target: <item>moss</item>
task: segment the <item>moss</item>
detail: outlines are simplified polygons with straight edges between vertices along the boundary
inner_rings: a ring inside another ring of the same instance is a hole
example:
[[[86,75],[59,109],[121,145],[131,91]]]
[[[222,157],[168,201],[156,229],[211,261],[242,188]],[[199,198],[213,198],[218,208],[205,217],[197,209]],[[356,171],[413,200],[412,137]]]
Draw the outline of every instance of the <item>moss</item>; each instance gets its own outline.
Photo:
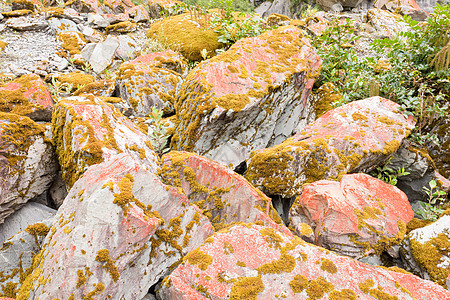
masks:
[[[265,288],[263,281],[260,277],[243,277],[245,278],[240,278],[235,282],[233,283],[229,297],[230,300],[256,300],[259,293],[261,293]]]
[[[97,252],[97,257],[96,255],[95,261],[98,261],[105,264],[103,264],[103,269],[109,273],[114,281],[116,283],[120,276],[120,274],[117,268],[114,264],[115,261],[110,258],[109,255],[109,250],[107,249],[102,249]]]
[[[212,262],[212,257],[202,251],[198,248],[197,248],[186,255],[183,261],[187,261],[192,265],[198,265],[198,269],[205,271]]]
[[[424,220],[416,218],[414,218],[410,220],[407,225],[407,229],[406,234],[407,234],[413,230],[424,227],[432,223],[432,221],[430,220]]]
[[[91,75],[82,73],[66,73],[64,74],[59,75],[55,78],[62,84],[71,84],[73,88],[72,87],[72,91],[73,91],[77,90],[78,86],[82,86],[87,85],[94,82],[95,78]]]
[[[313,94],[316,104],[315,108],[316,118],[318,118],[327,112],[333,109],[332,103],[338,102],[342,99],[342,95],[339,94],[337,88],[330,82],[324,84],[319,88],[315,94]]]

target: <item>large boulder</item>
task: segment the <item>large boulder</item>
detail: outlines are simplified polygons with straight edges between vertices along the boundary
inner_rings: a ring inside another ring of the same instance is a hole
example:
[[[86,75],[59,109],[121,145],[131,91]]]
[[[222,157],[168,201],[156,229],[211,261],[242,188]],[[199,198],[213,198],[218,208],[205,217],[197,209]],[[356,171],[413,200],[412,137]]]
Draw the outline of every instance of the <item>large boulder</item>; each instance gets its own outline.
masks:
[[[424,227],[413,230],[407,235],[404,241],[401,245],[401,250],[402,258],[405,263],[406,269],[421,276],[422,278],[434,281],[444,287],[447,287],[447,279],[450,274],[450,215],[447,214],[442,216],[435,222]]]
[[[355,101],[329,111],[296,135],[280,144],[271,148],[255,151],[249,159],[246,178],[265,193],[271,195],[281,195],[285,197],[290,197],[300,194],[303,184],[325,179],[337,179],[346,173],[367,172],[384,161],[398,149],[404,139],[414,127],[415,122],[412,117],[406,117],[398,109],[400,105],[380,97],[373,97],[362,100]]]
[[[129,153],[138,161],[152,169],[156,169],[157,159],[147,135],[143,132],[133,123],[112,106],[93,96],[65,98],[55,106],[52,123],[52,130],[54,142],[61,166],[63,179],[70,188],[90,165],[100,163],[121,152]]]
[[[231,223],[236,222],[252,223],[259,222],[267,226],[272,227],[288,235],[292,234],[282,223],[281,219],[271,204],[271,199],[266,196],[246,181],[243,177],[220,164],[208,159],[192,153],[172,151],[162,157],[163,164],[160,173],[165,183],[182,189],[184,193],[192,203],[197,205],[210,220],[217,231]]]
[[[401,21],[401,16],[398,14],[376,8],[372,8],[367,11],[368,24],[369,23],[381,34],[387,36],[391,36],[398,33],[402,31],[407,31],[408,27],[405,23]]]
[[[318,76],[321,60],[311,46],[308,38],[302,35],[302,31],[293,26],[285,26],[265,33],[259,36],[240,40],[224,53],[199,64],[186,78],[178,99],[176,110],[180,123],[176,130],[173,142],[177,149],[194,152],[230,167],[234,168],[247,159],[253,150],[271,146],[281,142],[303,127],[314,118],[314,105],[307,100],[316,76]]]
[[[170,50],[166,50],[161,52],[154,52],[144,55],[137,57],[129,63],[140,63],[150,67],[156,67],[171,70],[185,76],[188,67],[185,59],[180,53]]]
[[[122,153],[103,163],[93,166],[76,182],[58,211],[55,221],[43,243],[42,249],[34,260],[33,271],[25,280],[18,294],[18,299],[71,299],[85,299],[95,295],[97,299],[142,299],[147,293],[149,288],[177,264],[182,257],[200,245],[213,231],[209,221],[196,206],[190,204],[185,196],[172,187],[162,184],[154,170],[145,169],[129,155]]]
[[[385,9],[391,12],[398,13],[405,15],[411,16],[412,20],[423,21],[428,18],[429,14],[425,11],[417,4],[415,0],[403,0],[399,1],[393,0],[375,0],[373,4],[373,8]]]
[[[0,111],[5,112],[10,112],[16,114],[27,116],[36,121],[50,121],[53,107],[53,103],[51,95],[44,81],[37,74],[28,74],[20,77],[0,87]]]
[[[0,113],[0,223],[3,223],[4,219],[23,206],[29,200],[44,193],[50,186],[58,170],[58,163],[52,145],[45,137],[44,133],[45,129],[27,117],[23,117],[15,114],[5,113]]]
[[[159,293],[162,299],[178,300],[213,299],[360,299],[420,299],[424,300],[435,299],[449,299],[450,292],[435,284],[408,273],[399,273],[383,268],[370,266],[307,243],[296,237],[289,237],[270,228],[249,224],[234,226],[215,234],[200,247],[188,254],[174,272],[164,280]]]
[[[305,186],[301,194],[294,203],[290,211],[290,226],[294,227],[297,234],[301,236],[303,223],[309,225],[314,231],[314,238],[313,243],[344,255],[359,259],[364,256],[372,254],[379,256],[382,252],[390,250],[393,257],[398,257],[398,251],[391,249],[402,241],[406,232],[406,224],[413,218],[414,214],[405,194],[396,187],[365,174],[359,173],[344,175],[340,181],[320,180]]]

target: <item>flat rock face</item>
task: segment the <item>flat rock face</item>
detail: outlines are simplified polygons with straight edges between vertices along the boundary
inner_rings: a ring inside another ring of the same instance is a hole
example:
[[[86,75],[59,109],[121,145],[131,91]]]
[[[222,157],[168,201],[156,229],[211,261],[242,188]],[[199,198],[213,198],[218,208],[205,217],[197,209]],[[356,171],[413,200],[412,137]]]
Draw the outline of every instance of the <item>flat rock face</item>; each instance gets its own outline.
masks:
[[[283,232],[288,235],[292,235],[288,228],[284,226],[280,217],[271,204],[271,199],[266,196],[250,184],[240,175],[213,161],[192,153],[172,151],[162,157],[163,163],[160,174],[166,184],[178,187],[182,189],[184,193],[193,204],[197,205],[210,220],[217,231],[233,222],[241,222],[248,223],[261,222],[265,225],[276,229]]]
[[[0,111],[27,116],[36,121],[50,121],[53,107],[53,103],[51,95],[44,81],[37,74],[32,74],[28,75],[24,75],[0,88]]]
[[[369,254],[378,255],[401,242],[406,232],[406,224],[412,219],[414,215],[406,195],[396,187],[368,175],[359,173],[344,175],[339,182],[326,180],[322,180],[306,185],[301,194],[294,203],[290,211],[290,223],[295,229],[297,234],[302,235],[302,224],[306,223],[313,228],[315,236],[313,240],[315,244],[354,258],[360,258]]]
[[[93,96],[86,97],[70,97],[57,103],[53,116],[52,131],[61,166],[63,179],[71,187],[90,165],[102,162],[121,152],[129,153],[132,157],[152,170],[157,170],[157,157],[147,136],[133,123],[112,106]]]
[[[174,139],[177,149],[194,152],[223,164],[232,169],[248,158],[252,150],[259,149],[280,143],[305,126],[314,116],[313,103],[309,103],[307,99],[322,61],[310,45],[308,38],[302,36],[302,32],[294,26],[286,26],[265,33],[259,36],[240,40],[224,53],[198,65],[186,78],[180,94],[176,109],[180,124],[177,128]]]
[[[0,223],[3,223],[4,219],[23,206],[29,200],[41,194],[48,189],[58,170],[58,162],[52,146],[49,142],[45,140],[44,132],[44,128],[39,125],[27,117],[23,117],[15,114],[5,113],[0,112]]]
[[[402,31],[407,31],[407,25],[403,22],[401,22],[401,16],[395,13],[394,13],[376,8],[372,8],[367,12],[367,16],[370,24],[378,31],[384,35],[391,36]]]
[[[411,274],[397,273],[384,268],[370,266],[307,243],[296,237],[289,237],[270,228],[251,224],[235,226],[217,233],[210,238],[200,247],[188,254],[174,272],[166,278],[160,291],[161,298],[174,300],[179,299],[278,299],[371,299],[446,299],[450,298],[450,292],[432,282],[421,279]]]
[[[399,112],[397,104],[381,97],[374,97],[356,101],[329,111],[303,130],[281,144],[271,148],[255,151],[249,159],[246,178],[265,193],[271,195],[281,195],[285,197],[291,197],[301,192],[303,184],[325,179],[337,179],[348,172],[366,172],[383,162],[398,149],[402,141],[414,127],[415,123],[411,117],[407,118]]]
[[[140,56],[129,62],[132,63],[140,63],[146,65],[150,67],[156,67],[171,70],[183,75],[187,72],[187,64],[185,58],[179,53],[170,50],[159,52],[153,52],[149,54]]]
[[[432,280],[444,287],[448,287],[446,280],[450,275],[450,215],[444,215],[432,224],[414,230],[409,233],[401,245],[401,252],[403,260],[406,264],[406,269],[417,274],[426,279]]]
[[[173,71],[155,67],[149,67],[141,63],[125,63],[120,67],[119,76],[117,80],[117,85],[119,89],[121,97],[128,102],[133,109],[135,115],[141,117],[149,115],[152,111],[152,107],[155,106],[159,109],[163,110],[165,114],[174,114],[174,109],[175,99],[181,87],[183,80],[181,75]]]
[[[119,154],[106,162],[89,168],[81,179],[76,182],[59,210],[50,232],[46,237],[41,251],[35,259],[37,265],[27,278],[18,294],[18,299],[70,299],[82,299],[90,296],[99,299],[110,297],[114,299],[143,299],[149,288],[187,253],[200,245],[212,232],[211,224],[194,205],[190,205],[184,195],[177,193],[176,189],[163,185],[155,174],[145,169],[128,154]]]

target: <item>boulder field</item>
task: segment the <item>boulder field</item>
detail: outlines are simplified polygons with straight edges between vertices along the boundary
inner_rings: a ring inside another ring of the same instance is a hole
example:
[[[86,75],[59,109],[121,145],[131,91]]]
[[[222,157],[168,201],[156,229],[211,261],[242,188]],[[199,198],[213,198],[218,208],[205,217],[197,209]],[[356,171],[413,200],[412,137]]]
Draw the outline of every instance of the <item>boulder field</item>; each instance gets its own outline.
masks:
[[[393,299],[450,300],[450,213],[447,209],[436,221],[418,219],[415,211],[429,181],[434,179],[442,190],[450,189],[448,166],[448,118],[435,121],[431,129],[443,146],[430,148],[430,153],[407,140],[417,123],[390,100],[376,96],[332,108],[332,84],[314,90],[314,83],[320,75],[322,60],[311,45],[310,34],[319,34],[329,25],[324,11],[309,20],[293,20],[277,14],[268,19],[281,25],[258,36],[241,39],[217,56],[214,51],[222,46],[213,30],[202,30],[204,20],[186,13],[161,19],[163,11],[176,8],[176,1],[149,1],[146,7],[124,0],[80,0],[60,1],[13,0],[11,4],[0,2],[0,37],[5,33],[5,42],[0,41],[0,252],[0,300],[68,299],[191,300],[210,299]],[[424,12],[411,0],[407,4],[380,0],[365,15],[366,24],[378,35],[388,36],[402,29],[397,10],[420,18]],[[382,166],[407,171],[395,187],[369,174]],[[167,43],[165,49],[153,49],[141,41]],[[336,7],[336,3],[324,1],[324,7]]]

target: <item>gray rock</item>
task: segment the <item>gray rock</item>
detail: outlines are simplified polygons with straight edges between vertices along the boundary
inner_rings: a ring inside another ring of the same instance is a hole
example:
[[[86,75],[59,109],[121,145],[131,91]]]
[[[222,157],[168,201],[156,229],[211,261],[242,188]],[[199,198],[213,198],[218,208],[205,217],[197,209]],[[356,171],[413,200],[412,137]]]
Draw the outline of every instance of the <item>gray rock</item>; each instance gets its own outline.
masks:
[[[56,208],[59,208],[62,204],[64,200],[68,193],[68,189],[66,185],[63,180],[61,172],[58,172],[58,173],[49,190],[50,196]]]
[[[137,46],[136,42],[130,37],[127,35],[119,35],[117,38],[119,42],[119,46],[116,50],[115,56],[125,61],[126,60],[130,60],[135,58],[137,54],[140,50]]]
[[[89,44],[83,49],[81,53],[84,59],[89,62],[92,68],[95,73],[100,73],[108,67],[112,62],[116,51],[119,46],[119,42],[117,38],[110,36],[108,36],[105,41],[96,44],[92,50],[93,45]]]
[[[110,25],[110,22],[102,16],[100,14],[90,13],[88,15],[88,19],[87,24],[90,25],[92,24],[93,25],[98,28],[105,28]]]
[[[15,18],[11,18],[6,21],[6,25],[11,28],[15,30],[22,31],[35,31],[44,29],[49,26],[48,25],[47,21],[44,19],[34,19],[26,17],[19,17]]]
[[[90,27],[86,26],[84,26],[81,31],[82,31],[82,33],[88,42],[95,43],[102,42],[104,39],[103,35],[98,31]]]
[[[264,2],[257,7],[255,8],[255,12],[259,14],[261,16],[269,9],[272,4],[272,2],[268,1],[266,1]]]
[[[28,202],[20,209],[13,214],[6,218],[3,224],[0,224],[0,244],[17,233],[26,229],[28,225],[34,224],[50,218],[56,214],[56,210],[50,208],[44,205],[38,203],[32,202]]]
[[[54,18],[49,18],[48,22],[53,34],[57,37],[61,32],[68,31],[79,31],[77,26],[76,23],[70,20],[66,19]]]
[[[275,0],[271,3],[270,7],[261,14],[263,18],[266,18],[272,14],[279,14],[291,17],[291,13],[290,9],[291,5],[291,1],[289,0]]]

